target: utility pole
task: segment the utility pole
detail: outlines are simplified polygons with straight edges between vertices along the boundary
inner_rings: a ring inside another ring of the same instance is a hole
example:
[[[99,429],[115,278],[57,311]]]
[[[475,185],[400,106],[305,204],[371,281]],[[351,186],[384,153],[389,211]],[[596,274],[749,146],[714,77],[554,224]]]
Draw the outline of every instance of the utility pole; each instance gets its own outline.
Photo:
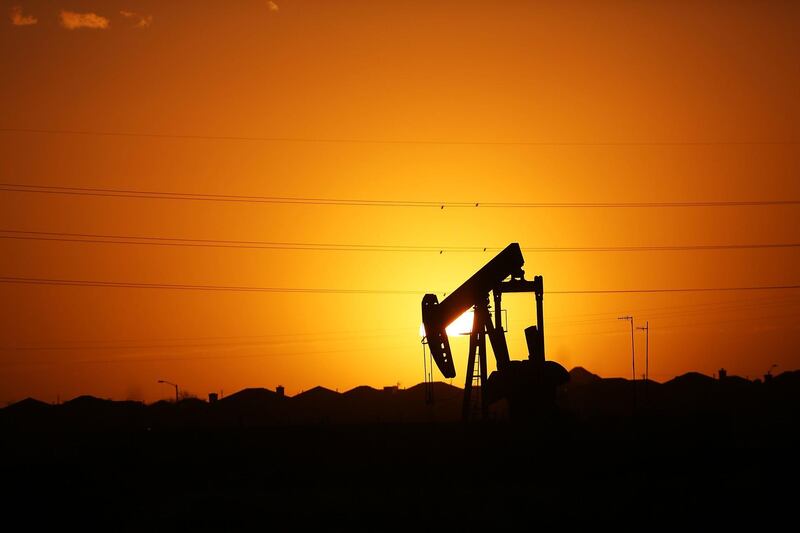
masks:
[[[635,354],[634,331],[634,316],[623,316],[617,318],[620,320],[626,320],[630,322],[631,332],[631,338],[632,360],[632,374],[634,397],[633,401],[634,411],[636,408],[636,384],[635,361]]]
[[[175,388],[175,392],[176,406],[179,401],[179,389],[177,384],[164,380],[158,380],[159,385],[160,384],[165,384],[173,386]]]
[[[645,331],[646,337],[646,351],[645,374],[645,402],[647,402],[647,393],[649,377],[649,321],[646,321],[645,327],[637,327],[636,329]]]

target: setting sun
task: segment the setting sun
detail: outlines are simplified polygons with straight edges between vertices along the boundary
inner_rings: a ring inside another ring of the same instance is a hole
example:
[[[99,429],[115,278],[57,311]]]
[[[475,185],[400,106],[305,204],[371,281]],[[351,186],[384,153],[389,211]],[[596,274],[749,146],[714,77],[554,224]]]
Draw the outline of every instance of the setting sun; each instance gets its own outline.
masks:
[[[471,333],[474,320],[474,313],[472,308],[465,312],[445,328],[448,336],[468,335]],[[424,327],[424,324],[420,324],[419,333],[420,337],[424,337],[426,335]]]

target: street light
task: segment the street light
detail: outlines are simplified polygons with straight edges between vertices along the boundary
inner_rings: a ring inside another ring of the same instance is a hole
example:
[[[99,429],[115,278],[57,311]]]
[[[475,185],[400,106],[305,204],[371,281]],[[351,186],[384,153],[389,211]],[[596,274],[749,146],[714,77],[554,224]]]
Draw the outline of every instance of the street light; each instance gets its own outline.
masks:
[[[771,379],[772,377],[772,371],[773,369],[778,367],[778,364],[772,364],[767,372],[764,377],[765,381],[765,382]]]
[[[626,320],[630,322],[631,330],[631,337],[632,359],[632,371],[633,381],[635,382],[636,378],[635,367],[635,355],[634,332],[634,316],[623,316],[617,318],[620,320]]]
[[[158,380],[159,385],[160,384],[166,384],[174,387],[175,388],[175,392],[176,404],[178,403],[179,399],[179,389],[177,384],[164,380]]]
[[[646,335],[646,359],[645,380],[649,379],[649,321],[646,321],[645,327],[638,327],[635,329],[645,331]]]
[[[648,393],[649,371],[649,321],[646,321],[645,327],[637,327],[636,329],[645,331],[646,337],[646,343],[645,382],[645,402],[647,403],[649,400]]]
[[[636,403],[636,389],[635,354],[634,331],[634,316],[622,316],[617,318],[620,320],[626,320],[630,322],[631,332],[632,363],[632,376],[633,380],[634,402],[634,410]]]

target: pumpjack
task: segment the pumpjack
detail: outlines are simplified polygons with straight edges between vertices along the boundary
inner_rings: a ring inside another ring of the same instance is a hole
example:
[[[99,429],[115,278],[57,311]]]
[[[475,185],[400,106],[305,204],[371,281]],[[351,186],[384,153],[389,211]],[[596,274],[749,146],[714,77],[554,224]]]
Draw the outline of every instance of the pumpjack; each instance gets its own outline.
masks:
[[[552,410],[555,406],[557,387],[569,381],[569,374],[559,363],[545,360],[543,303],[543,276],[535,276],[532,281],[525,279],[523,268],[524,260],[519,243],[513,242],[440,302],[435,294],[426,294],[422,300],[422,319],[427,343],[432,357],[441,373],[447,378],[455,378],[456,372],[446,327],[465,312],[472,308],[474,318],[469,340],[469,350],[463,404],[463,416],[466,422],[475,415],[473,393],[479,393],[479,408],[482,419],[487,419],[490,404],[503,399],[507,401],[512,420],[527,419]],[[527,360],[511,360],[502,322],[502,294],[507,293],[531,293],[535,295],[537,324],[524,329],[528,353]],[[496,361],[496,369],[487,378],[487,336]],[[493,301],[494,321],[490,304],[490,293]]]

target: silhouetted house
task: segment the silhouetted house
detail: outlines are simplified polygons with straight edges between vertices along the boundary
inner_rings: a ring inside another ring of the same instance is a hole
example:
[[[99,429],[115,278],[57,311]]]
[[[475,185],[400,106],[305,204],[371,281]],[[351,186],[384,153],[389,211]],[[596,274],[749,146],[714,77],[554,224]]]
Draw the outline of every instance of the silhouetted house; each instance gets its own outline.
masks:
[[[282,397],[285,396],[285,391],[284,386],[280,385],[279,384],[276,388],[276,393],[280,396]]]
[[[463,389],[441,382],[433,382],[433,403],[427,403],[427,389],[431,384],[420,383],[399,392],[397,396],[403,420],[416,422],[447,421],[453,421],[460,420],[463,398]]]
[[[209,403],[214,403],[218,401],[218,394],[216,393],[209,393],[208,398]]]
[[[602,378],[595,374],[590,372],[584,368],[579,366],[569,371],[570,378],[568,384],[572,388],[599,382]]]
[[[396,396],[388,396],[382,391],[369,386],[359,386],[342,393],[342,401],[341,420],[345,422],[382,422],[397,419],[396,410]]]
[[[265,388],[247,388],[222,398],[215,404],[218,409],[217,419],[220,423],[227,424],[232,423],[241,426],[259,426],[286,423],[288,419],[287,398],[275,392]]]
[[[385,386],[383,389],[384,393],[389,394],[395,394],[399,391],[399,387],[395,385],[396,386]]]
[[[31,429],[41,427],[52,423],[52,415],[54,411],[57,411],[57,407],[32,398],[27,398],[23,400],[9,405],[3,409],[0,409],[0,422],[3,428],[11,427],[15,427],[19,429]]]
[[[291,398],[293,409],[293,414],[298,421],[308,423],[327,423],[339,421],[344,407],[343,402],[343,396],[339,393],[321,386],[318,386],[305,391]]]
[[[769,391],[769,396],[774,412],[792,413],[785,420],[797,420],[800,415],[800,371],[788,371],[774,376],[770,382]]]
[[[677,410],[681,412],[705,412],[713,407],[718,395],[715,394],[718,382],[712,377],[696,372],[688,372],[664,383],[662,388],[664,395],[665,407],[671,410]]]
[[[377,389],[365,385],[363,386],[358,386],[343,393],[343,397],[349,399],[351,404],[356,404],[360,406],[362,404],[374,404],[384,399],[383,396],[383,392]]]
[[[261,408],[267,406],[273,405],[280,400],[280,394],[265,388],[246,388],[225,397],[219,403],[231,406]]]
[[[727,376],[727,372],[724,368],[720,368],[718,374],[718,379],[721,381],[725,380]]]
[[[46,411],[50,409],[51,405],[36,399],[29,397],[20,401],[7,406],[4,411],[5,413],[16,412],[22,412],[26,413]]]
[[[142,425],[145,408],[143,403],[136,401],[116,401],[98,398],[88,395],[83,395],[72,399],[58,406],[61,418],[67,426],[100,429],[104,428],[135,427]]]
[[[780,383],[783,386],[794,389],[796,391],[800,391],[800,370],[796,370],[794,371],[787,371],[775,376],[774,381],[776,385]]]

